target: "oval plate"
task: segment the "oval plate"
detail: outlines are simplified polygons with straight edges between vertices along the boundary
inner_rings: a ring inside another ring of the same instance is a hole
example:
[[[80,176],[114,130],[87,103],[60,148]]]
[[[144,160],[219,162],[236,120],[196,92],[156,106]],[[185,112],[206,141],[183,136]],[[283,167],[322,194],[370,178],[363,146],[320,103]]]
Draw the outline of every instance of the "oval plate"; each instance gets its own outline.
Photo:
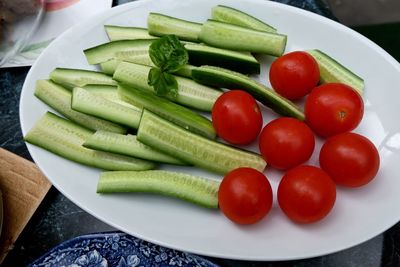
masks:
[[[60,191],[78,205],[98,218],[123,231],[148,241],[168,247],[204,255],[235,259],[260,260],[285,260],[312,257],[337,251],[353,246],[369,239],[389,228],[399,220],[400,180],[396,176],[400,171],[400,125],[397,120],[399,91],[397,87],[400,83],[400,68],[398,63],[382,49],[367,39],[346,27],[323,17],[300,9],[268,1],[248,0],[222,0],[217,3],[234,7],[249,13],[276,27],[280,32],[288,35],[287,51],[317,48],[330,55],[365,79],[365,116],[357,131],[369,137],[379,149],[382,164],[377,178],[367,186],[353,190],[338,188],[337,202],[329,217],[318,223],[304,226],[291,223],[279,209],[275,201],[272,211],[261,223],[247,227],[241,227],[232,223],[217,211],[211,211],[193,206],[173,199],[138,194],[96,195],[96,186],[100,171],[65,160],[39,148],[27,144],[33,158],[41,170]],[[82,50],[108,41],[103,24],[131,25],[146,27],[146,17],[149,12],[157,12],[193,21],[201,22],[209,18],[211,9],[215,4],[214,0],[161,1],[146,0],[134,2],[114,8],[69,30],[52,43],[31,68],[24,85],[21,97],[20,114],[22,129],[24,135],[49,108],[33,96],[36,79],[48,79],[48,74],[56,67],[83,68],[95,68],[88,65]],[[266,56],[260,58],[262,65],[260,80],[267,84],[268,68],[273,58]],[[282,173],[268,169],[266,173],[275,191]],[[207,176],[214,175],[192,168],[176,168],[176,170]],[[319,139],[314,155],[308,163],[318,165],[317,156],[321,143]],[[265,123],[275,117],[268,109],[263,109]]]

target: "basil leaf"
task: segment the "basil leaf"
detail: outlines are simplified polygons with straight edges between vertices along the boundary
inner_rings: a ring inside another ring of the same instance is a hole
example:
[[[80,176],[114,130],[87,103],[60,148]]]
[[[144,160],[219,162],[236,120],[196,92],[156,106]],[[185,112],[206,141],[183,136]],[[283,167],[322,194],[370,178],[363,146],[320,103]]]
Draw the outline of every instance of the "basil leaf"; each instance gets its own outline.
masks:
[[[184,46],[180,43],[179,39],[174,35],[166,35],[152,42],[150,46],[149,54],[152,61],[155,65],[161,69],[161,71],[166,71],[171,73],[176,71],[185,65],[188,61],[188,55],[187,51]]]
[[[166,72],[161,72],[160,69],[152,67],[150,71],[148,77],[148,83],[149,85],[154,87],[154,89],[157,95],[164,96],[170,96],[174,98],[176,98],[178,93],[178,85],[176,80],[174,76]]]
[[[172,75],[168,73],[164,72],[163,75],[163,82],[167,88],[167,95],[171,96],[172,98],[176,98],[178,95],[178,84],[176,78]]]
[[[152,42],[150,46],[149,54],[152,61],[156,66],[151,69],[148,75],[148,84],[153,87],[157,95],[164,96],[168,95],[173,98],[176,98],[178,94],[178,85],[176,79],[171,73],[175,72],[188,63],[188,52],[175,35],[166,35]]]
[[[153,86],[158,83],[159,80],[162,73],[161,73],[160,69],[153,67],[152,67],[149,72],[148,77],[148,85]]]

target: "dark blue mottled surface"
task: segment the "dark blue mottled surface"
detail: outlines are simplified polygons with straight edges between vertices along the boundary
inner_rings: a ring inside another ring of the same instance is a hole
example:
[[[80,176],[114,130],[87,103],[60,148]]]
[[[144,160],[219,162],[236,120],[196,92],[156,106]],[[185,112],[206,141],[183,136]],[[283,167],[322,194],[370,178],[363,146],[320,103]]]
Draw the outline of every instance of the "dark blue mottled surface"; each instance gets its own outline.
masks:
[[[82,234],[113,230],[113,228],[96,219],[75,205],[56,190],[52,188],[18,240],[14,248],[4,262],[3,266],[25,266],[59,243]],[[208,258],[212,261],[223,266],[250,266],[254,267],[265,266],[327,267],[368,266],[374,267],[379,266],[400,266],[400,223],[382,234],[358,246],[333,254],[322,257],[297,261],[283,262],[248,262]],[[26,158],[31,159],[22,140],[19,122],[18,110],[19,98],[23,82],[25,78],[29,68],[17,68],[13,69],[0,69],[0,146]],[[309,10],[334,19],[329,9],[322,1],[314,0],[303,1],[297,0],[282,0],[278,1]],[[122,3],[130,1],[120,0],[113,3]],[[357,227],[357,225],[349,225],[349,227]]]
[[[24,80],[30,68],[16,68],[14,69],[0,69],[0,123],[1,127],[0,134],[0,147],[2,147],[26,158],[31,159],[25,145],[22,140],[22,135],[19,120],[19,98]]]

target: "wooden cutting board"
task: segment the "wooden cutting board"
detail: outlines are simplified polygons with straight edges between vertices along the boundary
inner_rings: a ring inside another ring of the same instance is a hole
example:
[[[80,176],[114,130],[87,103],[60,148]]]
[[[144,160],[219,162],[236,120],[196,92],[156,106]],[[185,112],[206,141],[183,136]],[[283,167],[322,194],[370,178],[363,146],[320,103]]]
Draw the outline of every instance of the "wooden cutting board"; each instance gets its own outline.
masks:
[[[40,171],[35,164],[4,149],[0,148],[0,187],[3,197],[3,216],[4,218],[0,240],[0,265],[9,251],[13,248],[13,245],[52,185]]]

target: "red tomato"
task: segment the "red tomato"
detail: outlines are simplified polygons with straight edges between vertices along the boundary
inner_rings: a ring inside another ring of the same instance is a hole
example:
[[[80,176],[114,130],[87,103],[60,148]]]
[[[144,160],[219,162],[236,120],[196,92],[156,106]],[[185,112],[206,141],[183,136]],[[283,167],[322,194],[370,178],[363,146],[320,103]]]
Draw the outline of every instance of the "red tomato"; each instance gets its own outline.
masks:
[[[278,202],[283,212],[292,220],[297,223],[312,223],[321,220],[330,212],[334,205],[336,198],[336,189],[335,184],[329,176],[321,169],[313,166],[303,165],[290,170],[284,175],[278,187]]]
[[[261,220],[270,210],[272,206],[272,190],[269,182],[264,174],[252,168],[238,168],[228,173],[221,182],[218,193],[219,206],[222,212],[232,221],[239,224],[252,224]]]
[[[336,83],[327,83],[315,88],[308,96],[305,103],[305,111],[306,121],[310,127],[314,130],[314,132],[323,137],[328,137],[337,134],[350,131],[357,127],[363,117],[364,109],[363,101],[360,95],[352,88],[344,84]]]
[[[259,144],[259,148],[261,153],[268,164],[273,167],[282,170],[291,168],[303,163],[309,159],[313,152],[315,144],[315,139],[312,131],[305,123],[293,118],[283,117],[272,121],[265,126],[260,135]]]
[[[369,183],[376,175],[378,171],[380,163],[379,153],[373,143],[364,136],[354,133],[343,133],[329,138],[323,145],[320,152],[319,159],[321,168],[328,173],[337,184],[348,187],[358,187]]]
[[[271,65],[269,76],[270,81],[273,88],[277,93],[291,100],[295,100],[303,97],[309,93],[319,82],[320,74],[318,64],[312,56],[305,52],[300,51],[296,51],[284,55],[275,60]]]
[[[240,90],[232,90],[224,93],[217,99],[212,109],[212,123],[218,135],[229,143],[243,145],[248,144],[256,139],[262,127],[263,120],[261,111],[255,99],[247,92]]]

